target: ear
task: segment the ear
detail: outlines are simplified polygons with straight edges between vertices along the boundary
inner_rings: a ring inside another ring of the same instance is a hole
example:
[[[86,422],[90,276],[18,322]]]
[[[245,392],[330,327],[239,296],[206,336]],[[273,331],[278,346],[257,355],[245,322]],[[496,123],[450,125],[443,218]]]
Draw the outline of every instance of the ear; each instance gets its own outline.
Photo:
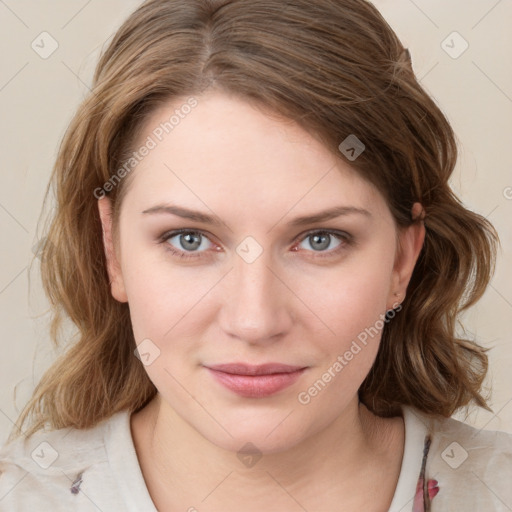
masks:
[[[109,197],[103,197],[97,201],[102,226],[104,250],[107,262],[107,268],[112,296],[120,302],[128,302],[120,265],[117,257],[112,234],[112,206]]]
[[[399,249],[396,257],[392,275],[390,293],[388,299],[388,309],[395,307],[405,299],[407,287],[411,278],[413,271],[424,243],[425,233],[425,228],[423,220],[424,216],[423,206],[419,203],[414,203],[412,210],[412,218],[415,219],[419,217],[422,220],[413,224],[404,229],[399,231]]]

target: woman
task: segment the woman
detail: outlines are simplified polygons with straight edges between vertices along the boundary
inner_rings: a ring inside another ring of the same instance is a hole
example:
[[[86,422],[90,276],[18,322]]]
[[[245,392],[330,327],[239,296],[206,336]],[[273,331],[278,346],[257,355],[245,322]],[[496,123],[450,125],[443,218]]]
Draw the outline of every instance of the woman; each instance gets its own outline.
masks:
[[[488,367],[484,348],[454,334],[458,314],[481,298],[493,271],[497,234],[484,218],[464,208],[447,184],[457,159],[454,135],[444,115],[415,80],[408,52],[373,6],[365,1],[191,0],[150,0],[141,5],[119,30],[98,63],[93,90],[75,116],[61,146],[53,177],[58,206],[42,254],[42,278],[55,312],[51,333],[55,341],[65,315],[78,327],[78,339],[45,374],[0,456],[0,510],[20,510],[273,511],[378,511],[511,510],[512,436],[501,432],[480,431],[449,417],[470,402],[490,410],[480,389]]]

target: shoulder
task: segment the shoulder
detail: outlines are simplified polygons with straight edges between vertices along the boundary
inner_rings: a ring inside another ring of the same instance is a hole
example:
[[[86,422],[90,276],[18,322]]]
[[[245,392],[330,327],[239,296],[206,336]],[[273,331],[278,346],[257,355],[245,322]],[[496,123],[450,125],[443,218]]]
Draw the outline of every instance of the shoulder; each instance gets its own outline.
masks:
[[[501,468],[506,471],[512,472],[512,434],[500,431],[477,428],[452,418],[432,418],[429,427],[432,434],[432,443],[431,447],[432,453],[438,453],[446,465],[452,469],[459,468],[463,471],[469,471],[477,469],[483,464],[492,464],[497,469]]]
[[[447,510],[454,506],[461,507],[465,506],[472,510],[512,511],[512,434],[500,431],[479,429],[453,418],[436,418],[421,414],[417,415],[424,423],[431,440],[426,466],[426,478],[438,480],[439,492],[433,502],[433,510]]]
[[[105,435],[112,424],[121,422],[127,413],[123,411],[89,429],[76,429],[70,428],[54,430],[41,430],[28,437],[22,436],[0,448],[0,511],[8,511],[42,510],[46,504],[52,510],[92,510],[90,501],[86,503],[87,497],[83,497],[82,474],[87,471],[87,475],[101,480],[103,484],[107,484],[110,477],[109,464],[105,443]]]

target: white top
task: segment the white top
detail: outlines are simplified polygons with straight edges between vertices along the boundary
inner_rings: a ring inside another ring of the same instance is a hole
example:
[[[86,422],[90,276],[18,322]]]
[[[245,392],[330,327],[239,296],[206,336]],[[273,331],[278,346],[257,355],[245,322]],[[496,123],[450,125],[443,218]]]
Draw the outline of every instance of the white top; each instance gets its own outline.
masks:
[[[123,410],[91,429],[79,430],[70,428],[51,431],[38,431],[28,439],[21,437],[0,449],[0,512],[7,512],[86,512],[157,512],[147,489],[138,461],[131,433],[129,412]],[[446,512],[454,510],[496,512],[512,512],[512,435],[503,432],[479,430],[452,418],[435,420],[414,408],[406,406],[402,408],[405,425],[405,443],[400,475],[389,512],[428,512],[428,505],[424,509],[422,496],[415,497],[423,459],[425,437],[430,433],[431,441],[426,460],[425,476],[438,482],[439,492],[431,501],[431,512]],[[190,505],[200,511],[200,502]]]

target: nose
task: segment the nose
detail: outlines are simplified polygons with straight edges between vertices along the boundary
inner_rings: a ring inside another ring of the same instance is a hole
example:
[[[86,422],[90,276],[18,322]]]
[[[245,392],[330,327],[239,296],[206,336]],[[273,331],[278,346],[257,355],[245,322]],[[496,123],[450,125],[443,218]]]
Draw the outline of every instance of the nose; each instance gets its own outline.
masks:
[[[293,324],[292,310],[294,306],[292,293],[283,282],[284,280],[272,266],[272,262],[265,252],[250,264],[236,254],[234,258],[234,267],[225,280],[224,287],[225,298],[219,314],[220,326],[229,336],[251,344],[258,344],[273,343],[280,337],[289,332]]]

